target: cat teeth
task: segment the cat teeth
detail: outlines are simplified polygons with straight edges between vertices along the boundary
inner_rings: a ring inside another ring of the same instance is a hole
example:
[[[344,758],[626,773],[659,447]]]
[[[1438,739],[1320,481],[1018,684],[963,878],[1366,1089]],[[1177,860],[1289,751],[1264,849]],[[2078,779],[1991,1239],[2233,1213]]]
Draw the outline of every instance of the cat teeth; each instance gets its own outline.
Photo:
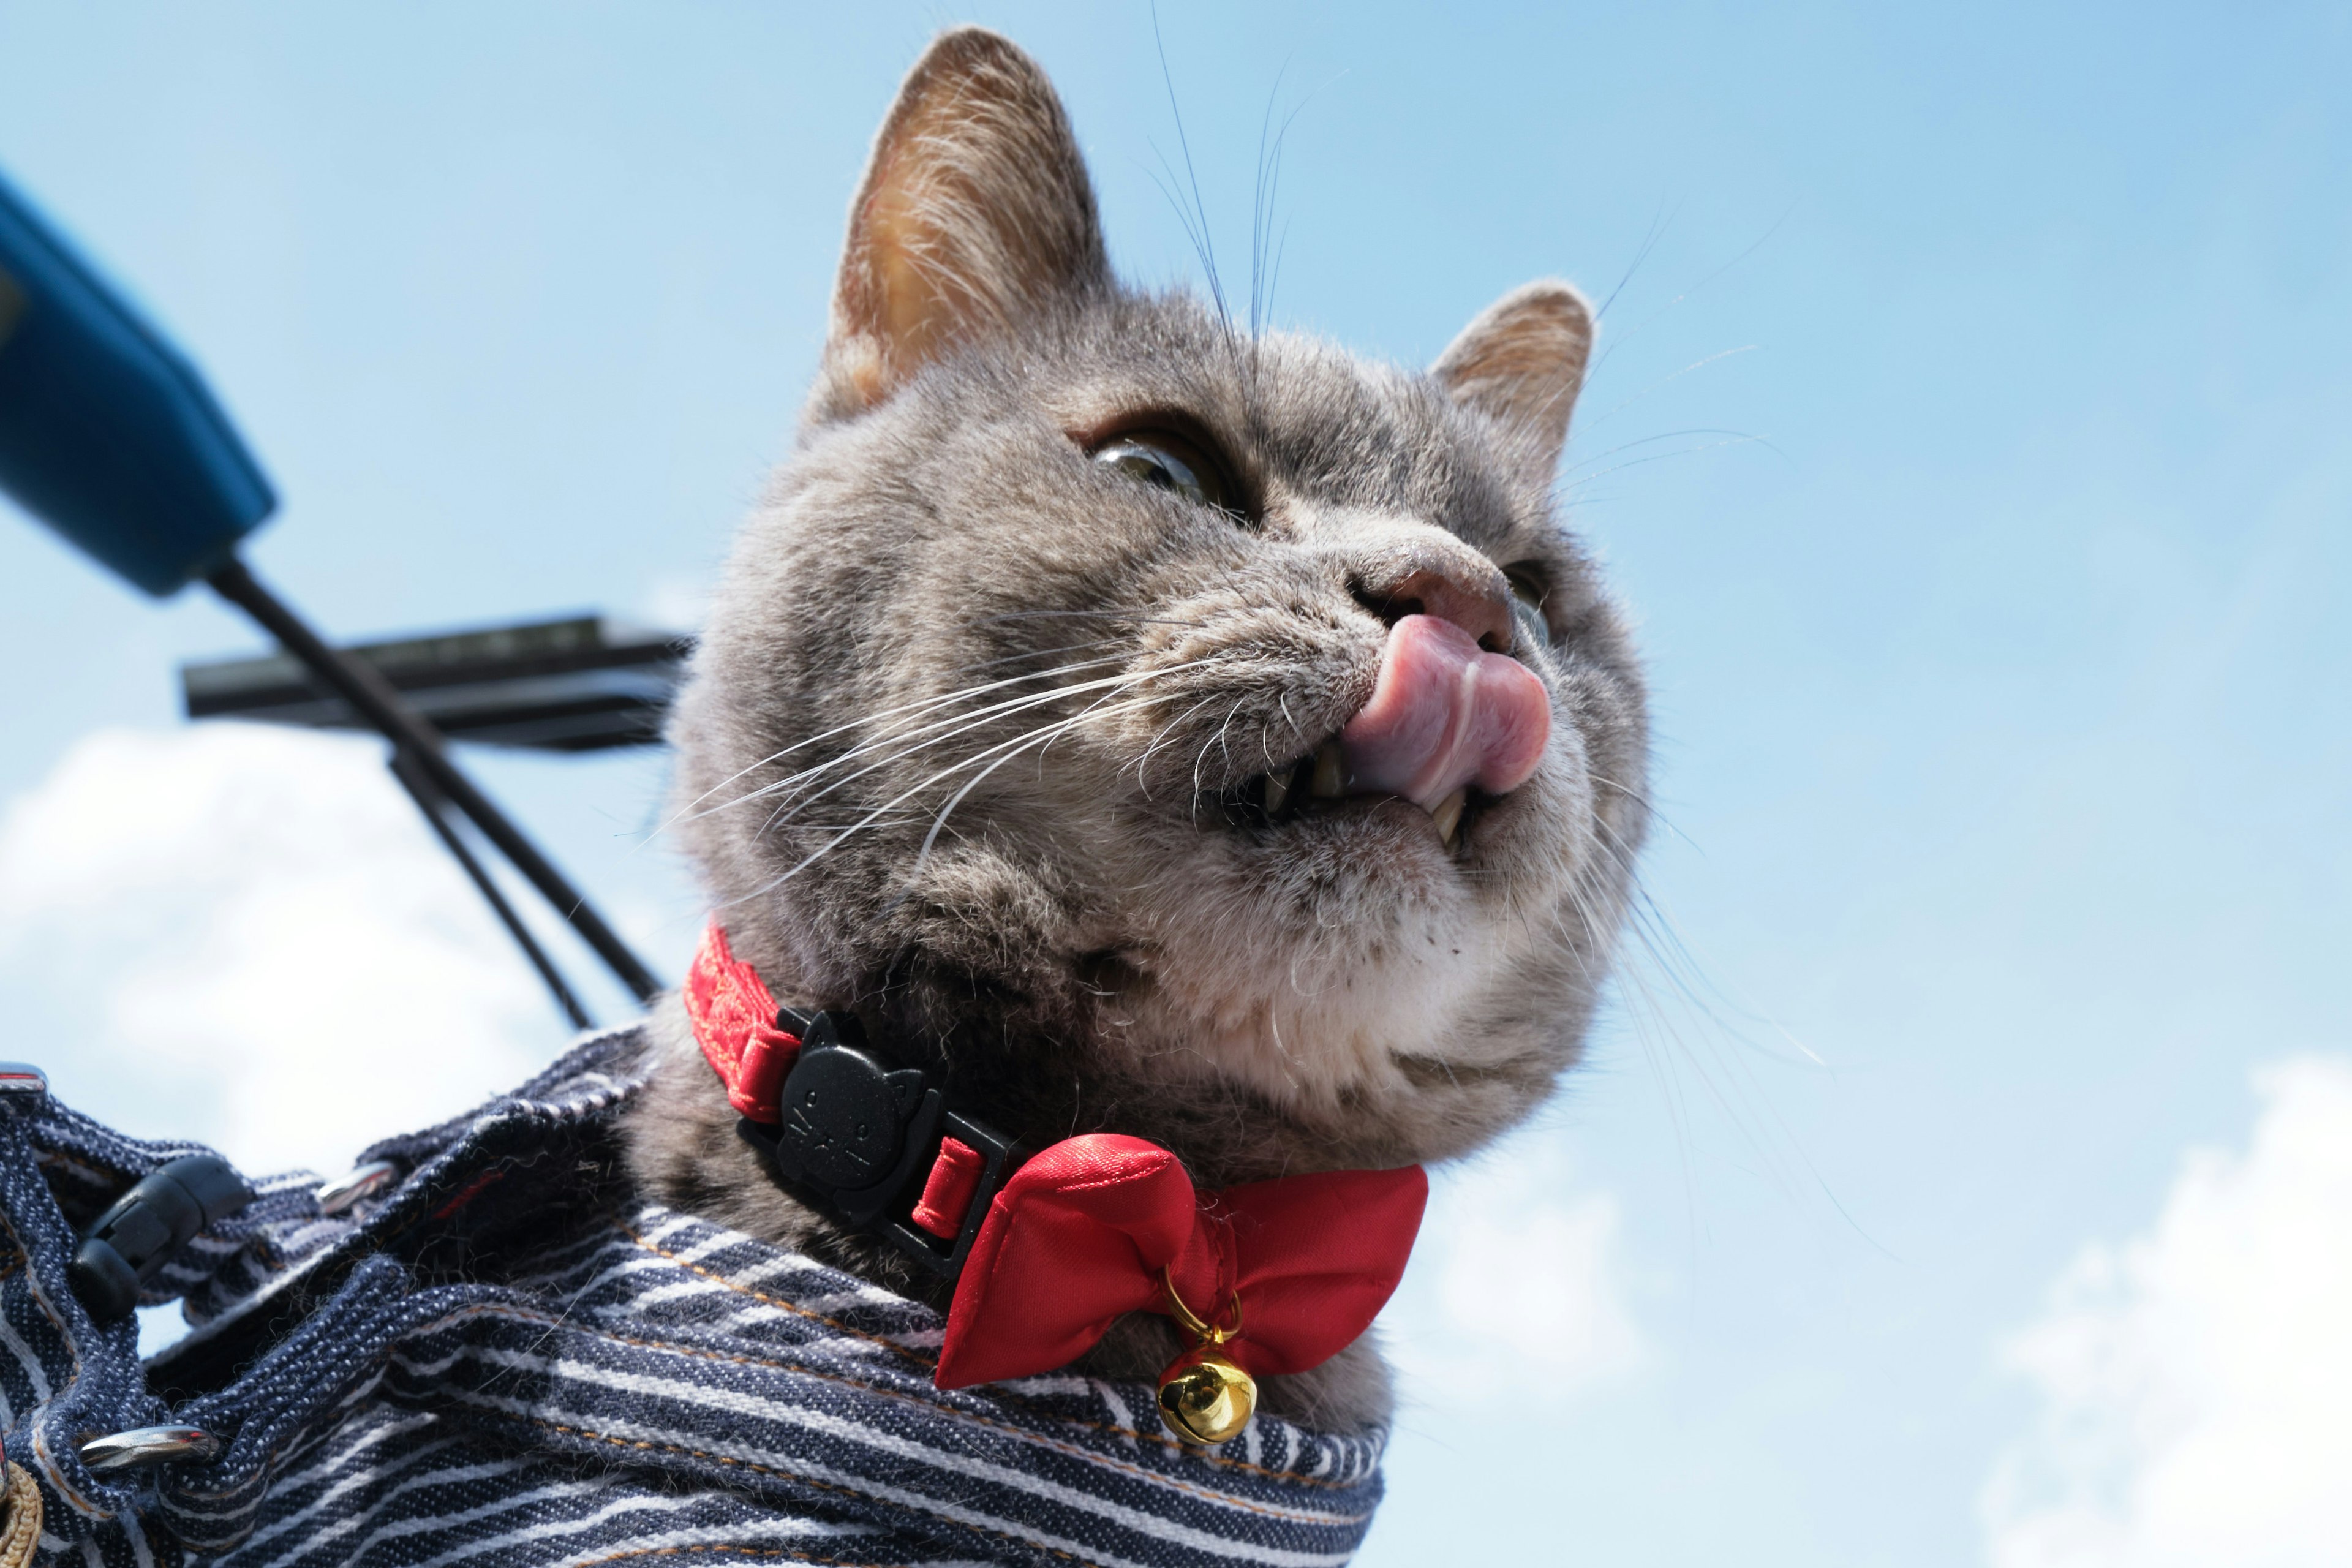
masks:
[[[1339,740],[1335,737],[1321,742],[1314,754],[1310,793],[1318,799],[1339,799],[1345,793],[1345,771]]]
[[[1346,772],[1338,742],[1328,741],[1290,766],[1267,772],[1255,780],[1255,804],[1265,824],[1280,823],[1297,816],[1312,802],[1336,801],[1346,797]],[[1426,810],[1444,845],[1450,850],[1457,847],[1468,809],[1467,788],[1458,789]]]
[[[1263,806],[1269,817],[1277,816],[1282,814],[1292,792],[1292,776],[1290,772],[1266,773],[1265,780]]]
[[[1466,789],[1457,789],[1431,809],[1431,816],[1445,847],[1454,847],[1466,803]]]

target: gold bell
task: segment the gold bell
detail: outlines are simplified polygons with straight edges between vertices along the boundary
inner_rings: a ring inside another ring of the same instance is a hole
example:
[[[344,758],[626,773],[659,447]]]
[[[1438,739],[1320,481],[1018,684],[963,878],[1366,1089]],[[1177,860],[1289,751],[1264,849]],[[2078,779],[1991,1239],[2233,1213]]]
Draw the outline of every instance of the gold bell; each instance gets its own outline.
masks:
[[[1255,1379],[1217,1348],[1239,1334],[1243,1324],[1238,1294],[1233,1298],[1233,1321],[1229,1327],[1213,1327],[1193,1314],[1181,1300],[1163,1268],[1163,1283],[1171,1310],[1181,1326],[1198,1342],[1162,1371],[1157,1397],[1164,1424],[1182,1441],[1211,1447],[1229,1441],[1247,1428],[1255,1411],[1256,1390]]]

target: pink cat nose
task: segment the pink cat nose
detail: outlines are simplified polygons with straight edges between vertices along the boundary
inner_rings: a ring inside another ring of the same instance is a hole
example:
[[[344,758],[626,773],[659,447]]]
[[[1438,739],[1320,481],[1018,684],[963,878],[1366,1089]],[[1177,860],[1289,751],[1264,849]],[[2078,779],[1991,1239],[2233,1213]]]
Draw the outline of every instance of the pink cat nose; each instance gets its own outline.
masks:
[[[1473,785],[1489,795],[1503,795],[1533,776],[1548,743],[1551,716],[1549,692],[1538,677],[1513,658],[1482,649],[1468,629],[1454,621],[1421,613],[1402,617],[1389,631],[1371,699],[1340,732],[1349,792],[1398,795],[1433,812],[1455,792]]]
[[[1385,584],[1359,584],[1358,595],[1391,625],[1411,615],[1426,615],[1459,626],[1477,646],[1497,653],[1510,653],[1514,643],[1514,626],[1508,585],[1501,572],[1481,561],[1482,573],[1464,565],[1420,565]]]

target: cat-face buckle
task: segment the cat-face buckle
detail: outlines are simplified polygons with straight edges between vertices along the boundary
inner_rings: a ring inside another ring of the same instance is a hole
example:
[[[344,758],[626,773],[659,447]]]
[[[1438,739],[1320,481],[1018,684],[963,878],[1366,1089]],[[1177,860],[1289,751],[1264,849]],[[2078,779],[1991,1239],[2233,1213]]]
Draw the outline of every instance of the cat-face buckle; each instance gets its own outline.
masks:
[[[1211,1447],[1227,1442],[1245,1429],[1253,1417],[1257,1390],[1253,1376],[1218,1349],[1242,1332],[1242,1306],[1237,1291],[1233,1296],[1231,1326],[1212,1326],[1189,1310],[1177,1291],[1168,1268],[1162,1268],[1162,1284],[1171,1314],[1196,1343],[1162,1371],[1157,1398],[1163,1422],[1183,1441]]]
[[[862,1026],[852,1013],[830,1012],[780,1016],[780,1026],[803,1042],[779,1092],[777,1125],[740,1121],[738,1134],[767,1157],[776,1178],[793,1195],[838,1225],[881,1238],[936,1276],[957,1279],[996,1190],[1021,1161],[1016,1142],[949,1106],[943,1087],[923,1069],[895,1067],[868,1046]],[[942,1231],[927,1231],[909,1220],[925,1176],[950,1141],[979,1163],[964,1205]]]

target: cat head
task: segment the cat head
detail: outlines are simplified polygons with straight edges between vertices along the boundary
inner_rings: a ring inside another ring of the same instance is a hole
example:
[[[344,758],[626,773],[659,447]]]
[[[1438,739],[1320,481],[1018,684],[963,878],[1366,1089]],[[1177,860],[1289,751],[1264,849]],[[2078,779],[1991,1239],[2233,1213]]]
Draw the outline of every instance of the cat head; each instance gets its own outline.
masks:
[[[971,1094],[1059,1135],[1096,1125],[1161,1139],[1213,1173],[1429,1159],[1471,1148],[1538,1103],[1580,1048],[1614,941],[1644,822],[1645,722],[1642,682],[1620,618],[1551,500],[1551,482],[1593,333],[1586,302],[1564,283],[1529,284],[1479,315],[1427,373],[1406,372],[1290,333],[1247,334],[1191,294],[1137,292],[1112,278],[1087,175],[1061,106],[1038,66],[1000,37],[969,28],[940,37],[905,82],[854,203],[827,342],[798,447],[740,534],[675,720],[680,829],[736,945],[782,996],[857,1011],[902,1055],[943,1057]]]

